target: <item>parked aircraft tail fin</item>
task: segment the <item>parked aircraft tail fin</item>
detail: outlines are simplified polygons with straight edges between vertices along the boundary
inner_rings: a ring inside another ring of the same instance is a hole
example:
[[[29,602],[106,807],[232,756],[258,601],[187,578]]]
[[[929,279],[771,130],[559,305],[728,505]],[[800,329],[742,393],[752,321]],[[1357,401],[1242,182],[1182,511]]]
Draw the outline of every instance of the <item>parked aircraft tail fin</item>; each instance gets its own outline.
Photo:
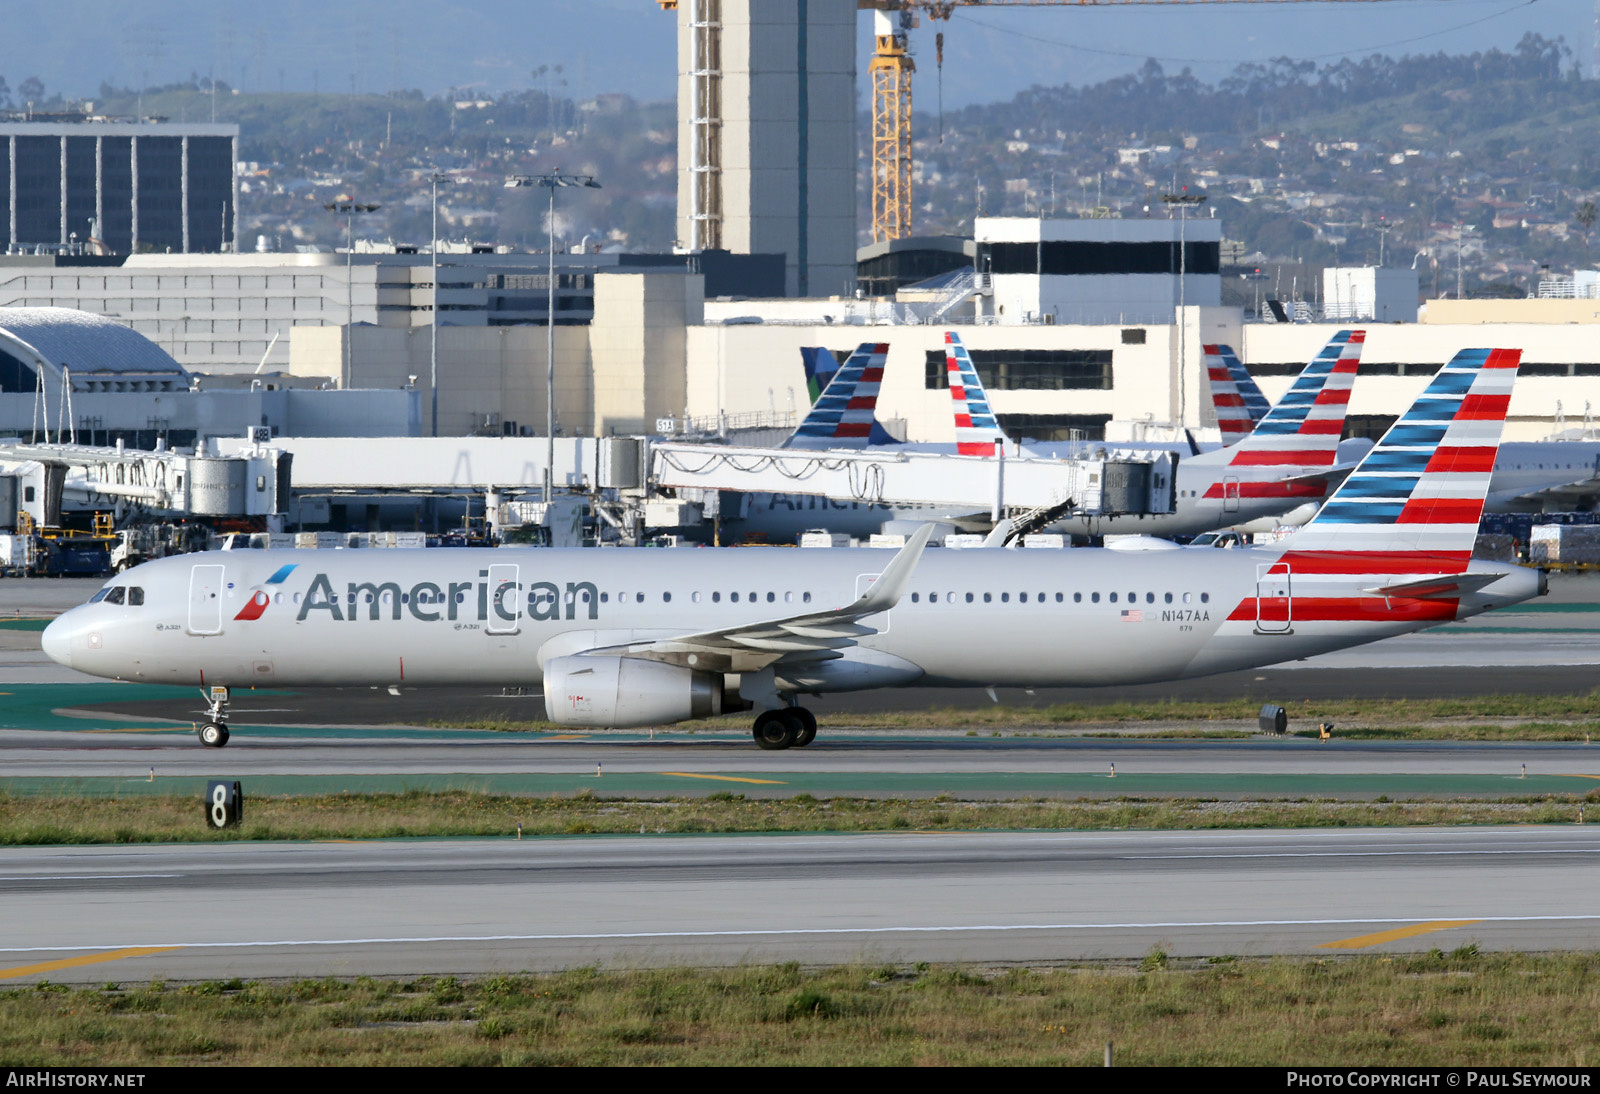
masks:
[[[947,373],[955,421],[957,450],[962,455],[993,455],[995,443],[1007,440],[990,406],[987,396],[970,355],[955,331],[947,331],[945,336]]]
[[[839,366],[805,418],[782,447],[789,448],[864,448],[871,445],[899,443],[876,419],[876,409],[888,348],[886,343],[863,343]]]
[[[1339,331],[1310,363],[1303,369],[1288,393],[1257,422],[1253,432],[1217,458],[1231,467],[1330,467],[1334,464],[1365,337],[1365,331]]]

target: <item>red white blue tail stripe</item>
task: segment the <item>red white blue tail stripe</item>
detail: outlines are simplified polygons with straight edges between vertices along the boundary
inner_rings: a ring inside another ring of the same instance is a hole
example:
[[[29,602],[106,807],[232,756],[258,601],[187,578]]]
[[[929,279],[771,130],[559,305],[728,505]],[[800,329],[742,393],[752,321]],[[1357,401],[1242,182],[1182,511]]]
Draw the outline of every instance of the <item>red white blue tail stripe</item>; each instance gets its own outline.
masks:
[[[1309,501],[1325,497],[1328,483],[1316,473],[1333,468],[1364,341],[1364,331],[1339,331],[1299,375],[1288,393],[1265,414],[1252,432],[1232,446],[1190,458],[1190,463],[1218,466],[1219,478],[1204,492],[1207,498],[1302,498]]]
[[[1230,462],[1234,465],[1260,465],[1333,466],[1365,337],[1365,331],[1339,331],[1301,373],[1284,397],[1263,416],[1248,441],[1240,443]]]
[[[1437,374],[1426,390],[1366,456],[1310,523],[1284,541],[1277,559],[1259,564],[1255,591],[1238,604],[1219,633],[1264,635],[1295,633],[1312,642],[1348,633],[1350,626],[1396,634],[1457,618],[1463,596],[1499,577],[1495,573],[1470,574],[1471,557],[1521,353],[1512,349],[1463,350]]]
[[[836,372],[803,421],[781,448],[863,448],[873,444],[895,443],[895,439],[877,421],[875,413],[889,346],[884,343],[864,343],[858,347]]]
[[[1370,572],[1403,572],[1390,567],[1396,554],[1426,554],[1432,567],[1441,557],[1464,568],[1473,548],[1522,351],[1513,349],[1464,350],[1440,371],[1411,408],[1389,430],[1309,524],[1290,539],[1293,552],[1328,551],[1379,555],[1369,561],[1383,568]]]
[[[958,455],[994,456],[996,442],[1005,442],[1005,434],[999,427],[969,353],[956,332],[946,332],[946,366],[954,413]]]
[[[1272,406],[1229,345],[1204,345],[1205,362],[1215,411],[1224,446],[1232,445],[1250,434]]]

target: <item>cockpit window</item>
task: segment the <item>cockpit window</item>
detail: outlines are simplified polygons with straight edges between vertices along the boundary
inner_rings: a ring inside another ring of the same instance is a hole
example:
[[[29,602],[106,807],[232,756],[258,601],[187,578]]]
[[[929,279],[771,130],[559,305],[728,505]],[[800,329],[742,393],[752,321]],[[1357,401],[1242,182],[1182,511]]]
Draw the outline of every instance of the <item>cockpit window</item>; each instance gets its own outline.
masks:
[[[129,606],[142,606],[144,603],[144,592],[142,587],[129,587],[127,595],[127,602]]]
[[[111,604],[123,604],[126,592],[126,588],[122,586],[116,586],[106,591],[105,602]]]
[[[102,588],[95,593],[88,602],[89,604],[97,603],[105,599],[111,590],[108,588]]]

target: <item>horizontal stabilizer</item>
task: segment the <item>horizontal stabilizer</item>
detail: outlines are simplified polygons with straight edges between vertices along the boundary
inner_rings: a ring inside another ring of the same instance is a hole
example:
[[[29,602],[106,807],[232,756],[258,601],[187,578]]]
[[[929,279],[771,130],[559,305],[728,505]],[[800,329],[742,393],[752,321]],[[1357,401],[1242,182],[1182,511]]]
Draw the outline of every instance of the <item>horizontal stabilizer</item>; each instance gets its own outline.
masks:
[[[1451,575],[1432,576],[1406,582],[1395,583],[1363,590],[1369,593],[1386,597],[1420,599],[1453,599],[1465,594],[1474,592],[1500,579],[1505,574],[1495,573],[1463,573]]]

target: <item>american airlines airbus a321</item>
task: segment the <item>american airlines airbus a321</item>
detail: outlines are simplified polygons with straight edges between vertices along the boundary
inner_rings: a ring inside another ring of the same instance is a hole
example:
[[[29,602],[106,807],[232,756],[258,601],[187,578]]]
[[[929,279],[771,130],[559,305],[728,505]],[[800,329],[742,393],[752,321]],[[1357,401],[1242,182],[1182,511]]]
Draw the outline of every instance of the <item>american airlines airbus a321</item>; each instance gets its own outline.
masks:
[[[926,550],[926,525],[894,556],[865,549],[231,551],[165,558],[130,569],[45,629],[43,647],[59,663],[105,678],[208,688],[211,714],[198,733],[207,746],[225,744],[228,690],[244,686],[543,684],[549,720],[567,726],[636,727],[756,708],[755,742],[771,750],[810,743],[817,727],[799,696],[885,687],[1105,685],[1188,678],[1306,657],[1480,614],[1545,592],[1543,576],[1535,570],[1470,557],[1520,354],[1514,350],[1471,350],[1450,362],[1306,527],[1272,546],[1235,550]]]

